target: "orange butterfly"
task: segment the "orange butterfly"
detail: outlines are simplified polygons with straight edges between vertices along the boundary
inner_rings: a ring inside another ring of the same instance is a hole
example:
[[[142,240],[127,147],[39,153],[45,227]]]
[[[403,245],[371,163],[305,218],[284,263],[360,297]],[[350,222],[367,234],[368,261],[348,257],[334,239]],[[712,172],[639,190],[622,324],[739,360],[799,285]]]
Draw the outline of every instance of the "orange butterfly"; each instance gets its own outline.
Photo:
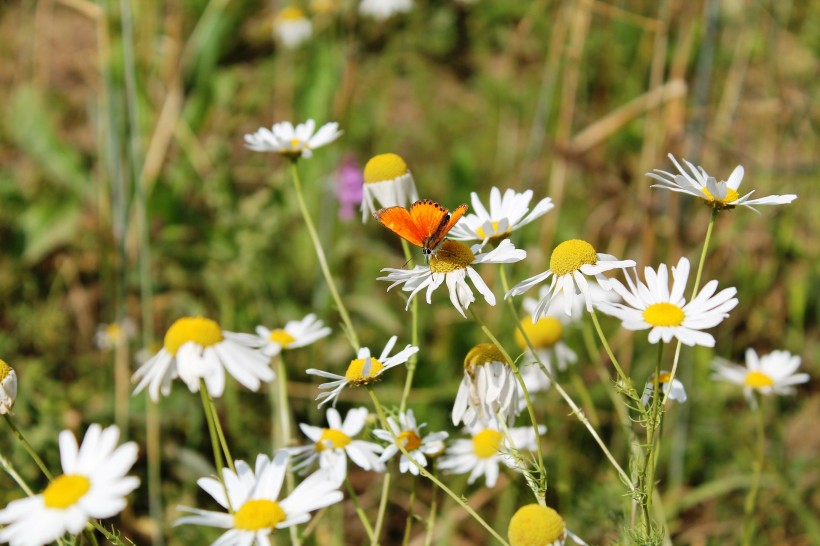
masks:
[[[462,204],[451,212],[439,204],[431,200],[425,199],[414,202],[408,210],[400,206],[387,207],[373,213],[380,223],[407,241],[421,248],[426,260],[430,256],[452,228],[468,209],[467,204]]]

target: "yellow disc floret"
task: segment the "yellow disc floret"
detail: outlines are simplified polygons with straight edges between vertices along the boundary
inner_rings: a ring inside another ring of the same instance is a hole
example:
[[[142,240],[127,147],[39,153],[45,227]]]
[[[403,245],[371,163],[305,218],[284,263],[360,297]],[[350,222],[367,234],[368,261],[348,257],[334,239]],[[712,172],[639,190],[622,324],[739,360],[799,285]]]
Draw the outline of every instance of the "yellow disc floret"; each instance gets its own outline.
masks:
[[[744,383],[746,386],[758,389],[770,387],[774,384],[774,380],[768,375],[759,371],[750,371],[746,376]]]
[[[564,544],[565,536],[565,526],[562,518],[554,509],[536,504],[530,504],[519,509],[511,519],[508,530],[508,538],[511,546],[551,546],[556,544],[560,545]]]
[[[297,7],[293,6],[288,6],[279,12],[276,18],[277,22],[281,22],[288,21],[286,22],[300,21],[306,18],[306,17],[303,11]]]
[[[295,338],[289,333],[282,329],[276,329],[271,331],[268,337],[270,341],[276,343],[282,347],[286,348],[294,342],[295,342]]]
[[[577,271],[584,265],[595,265],[597,262],[597,255],[595,249],[586,241],[574,239],[566,241],[558,245],[552,253],[550,260],[550,270],[557,276],[562,276]]]
[[[481,343],[474,346],[467,354],[464,361],[464,368],[470,373],[475,366],[482,365],[491,362],[506,362],[505,358],[498,347],[492,343]]]
[[[476,233],[480,238],[484,239],[488,238],[494,241],[511,233],[511,231],[509,228],[503,232],[499,232],[499,223],[500,222],[496,221],[491,222],[492,228],[492,232],[488,234],[484,231],[483,225],[479,227],[476,231]]]
[[[415,431],[411,430],[407,430],[399,434],[397,438],[396,444],[405,448],[409,452],[418,449],[421,445],[422,441],[419,435]]]
[[[91,484],[90,480],[86,476],[68,474],[64,474],[55,478],[46,488],[42,493],[44,505],[49,508],[56,509],[65,509],[72,506],[89,491]]]
[[[384,367],[376,358],[371,357],[366,359],[358,359],[352,360],[345,374],[345,377],[351,385],[357,386],[374,382]],[[365,369],[367,363],[371,367],[365,375]]]
[[[503,436],[501,432],[491,429],[485,429],[473,436],[473,447],[475,455],[480,458],[489,458],[496,455],[500,449]]]
[[[525,317],[520,321],[521,329],[515,330],[515,338],[516,342],[521,349],[526,349],[528,346],[521,330],[522,329],[535,348],[552,348],[558,341],[562,339],[564,326],[556,317],[547,316],[541,318],[533,325],[531,317]]]
[[[4,361],[0,358],[0,381],[3,381],[9,374],[11,370],[10,366]]]
[[[715,198],[707,188],[703,186],[702,191],[705,195],[709,203],[714,205],[718,208],[734,208],[734,206],[727,204],[736,201],[740,197],[738,192],[731,188],[727,188],[727,195],[722,199]]]
[[[319,440],[315,444],[315,448],[318,453],[328,448],[328,444],[332,445],[332,449],[341,449],[348,445],[353,440],[339,429],[329,429],[325,428]]]
[[[277,502],[266,499],[247,500],[234,515],[234,528],[238,530],[249,531],[255,531],[267,529],[271,529],[286,519],[286,515],[284,511]]]
[[[667,372],[663,372],[659,374],[658,379],[659,384],[665,384],[669,382],[672,378],[671,374]],[[653,381],[654,379],[654,373],[653,375]]]
[[[175,355],[181,346],[188,342],[192,342],[202,347],[208,347],[216,344],[224,340],[220,326],[215,321],[202,317],[184,317],[179,319],[170,327],[165,336],[164,341],[164,347],[171,355]]]
[[[363,175],[365,183],[374,183],[391,181],[409,172],[406,162],[398,155],[393,153],[386,153],[377,155],[370,159],[365,166]]]
[[[680,326],[685,318],[685,314],[679,306],[669,303],[657,303],[651,305],[644,310],[643,315],[644,320],[653,327],[663,327]]]
[[[475,255],[467,245],[453,240],[445,240],[431,256],[429,262],[430,271],[437,273],[450,273],[457,270],[465,269],[475,261]]]

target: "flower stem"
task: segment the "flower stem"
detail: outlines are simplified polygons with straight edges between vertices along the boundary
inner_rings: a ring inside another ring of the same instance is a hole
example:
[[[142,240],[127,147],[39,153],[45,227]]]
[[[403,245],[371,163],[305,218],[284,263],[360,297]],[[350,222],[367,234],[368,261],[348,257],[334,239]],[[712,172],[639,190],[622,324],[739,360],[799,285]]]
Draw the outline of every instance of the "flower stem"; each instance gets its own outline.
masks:
[[[384,522],[392,478],[392,473],[388,471],[385,474],[382,485],[382,489],[377,517],[373,533],[371,537],[371,546],[376,546],[380,543],[378,542]],[[382,425],[389,429],[385,424]]]
[[[505,546],[510,546],[508,542],[499,534],[471,507],[463,500],[461,496],[457,495],[424,467],[417,462],[408,452],[403,445],[396,443],[397,447],[408,460],[412,464],[418,469],[421,475],[431,480],[432,482],[446,493],[497,540]],[[381,425],[394,436],[394,441],[398,441],[394,433],[387,421],[384,411],[372,386],[367,384],[367,389],[378,415]]]
[[[277,390],[276,394],[280,427],[279,425],[280,437],[276,449],[281,449],[289,447],[292,439],[291,418],[291,413],[288,401],[287,372],[286,365],[281,354],[277,358],[278,362],[276,383],[277,381]],[[286,475],[286,490],[288,494],[293,491],[295,484],[293,473],[289,466]],[[289,531],[291,542],[294,546],[301,546],[297,526],[290,526]]]
[[[764,413],[762,405],[762,399],[760,403],[754,404],[753,411],[755,415],[757,439],[753,480],[752,486],[746,497],[744,505],[744,522],[743,546],[750,546],[756,525],[755,524],[754,515],[756,503],[761,481],[761,476],[764,464],[765,456],[765,432]]]
[[[418,353],[416,352],[409,359],[406,367],[407,373],[403,392],[399,408],[399,412],[404,412],[406,408],[406,403],[409,396],[418,359]],[[411,345],[418,347],[419,332],[418,319],[418,312],[419,306],[417,297],[411,301]],[[410,268],[414,266],[411,250],[407,242],[402,239],[402,245],[406,259]]]
[[[218,413],[216,409],[214,401],[206,387],[205,393],[212,416],[216,433],[225,456],[228,467],[235,473],[236,471],[234,464],[225,435],[220,422]]]
[[[639,477],[639,483],[642,490],[641,505],[644,519],[646,536],[651,534],[651,505],[654,488],[655,462],[656,455],[655,445],[657,440],[659,450],[660,439],[655,436],[660,424],[660,414],[663,408],[659,403],[662,396],[660,392],[660,382],[659,378],[664,344],[658,342],[658,353],[653,380],[652,403],[646,423],[647,435],[645,456]]]
[[[0,456],[0,465],[6,472],[30,498],[34,494],[27,484],[23,479],[16,471],[9,460],[5,458],[1,453]]]
[[[341,299],[329,269],[326,257],[321,245],[317,231],[312,220],[305,202],[298,171],[296,158],[290,162],[292,180],[302,215],[312,241],[320,266],[322,272],[332,296],[336,304],[346,331],[346,333],[355,351],[359,350],[360,344],[347,310]]]
[[[406,546],[408,545],[411,534],[413,519],[413,513],[416,496],[416,489],[418,480],[413,480],[410,497],[408,503],[408,511],[405,526],[404,534],[402,542],[402,546]]]
[[[628,396],[633,399],[636,395],[630,379],[624,372],[614,354],[601,328],[595,309],[593,308],[590,313],[595,329],[604,348],[619,376],[619,378],[627,392]]]
[[[3,416],[6,422],[32,459],[49,481],[54,480],[52,475],[42,460],[30,444],[22,433],[13,422],[8,414],[4,414]]]
[[[219,443],[214,422],[214,415],[209,406],[210,397],[208,395],[206,386],[204,380],[200,379],[200,391],[203,408],[208,426],[214,458],[216,472],[223,489],[228,506],[229,513],[233,513],[233,509],[230,503],[230,499],[224,479],[223,474],[223,470],[224,466],[222,457],[223,455]]]
[[[348,477],[346,476],[344,481],[349,494],[354,504],[356,512],[364,528],[369,540],[373,541],[374,531],[368,519],[351,483]]]
[[[431,500],[428,520],[426,526],[427,529],[425,539],[424,546],[430,546],[432,542],[436,519],[438,499],[436,493],[437,491],[434,487],[431,493]],[[437,460],[433,460],[433,475],[437,478],[438,468],[438,464]]]

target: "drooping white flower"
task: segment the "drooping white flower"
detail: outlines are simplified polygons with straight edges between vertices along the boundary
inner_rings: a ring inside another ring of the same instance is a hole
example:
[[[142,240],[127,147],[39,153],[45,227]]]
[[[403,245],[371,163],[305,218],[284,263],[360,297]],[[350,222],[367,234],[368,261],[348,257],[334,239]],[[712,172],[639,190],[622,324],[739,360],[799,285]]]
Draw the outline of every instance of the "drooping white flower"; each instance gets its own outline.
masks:
[[[425,427],[426,423],[418,425],[411,409],[399,414],[399,423],[391,416],[386,419],[390,430],[382,429],[376,429],[372,432],[376,437],[390,444],[385,448],[380,458],[381,462],[386,462],[400,451],[399,444],[403,447],[417,464],[423,467],[427,467],[427,459],[425,455],[433,455],[441,452],[441,442],[448,437],[448,433],[443,431],[422,435],[421,429]],[[403,452],[400,459],[400,473],[409,472],[414,475],[419,475],[419,468],[409,460]]]
[[[445,240],[431,256],[428,264],[415,266],[412,270],[386,268],[381,270],[389,275],[376,279],[391,282],[388,291],[398,285],[402,285],[402,290],[409,292],[407,308],[413,298],[421,291],[426,289],[426,302],[431,303],[432,292],[446,282],[452,304],[460,314],[466,318],[465,311],[475,299],[473,292],[465,280],[469,278],[488,304],[495,305],[496,299],[491,290],[471,265],[483,263],[513,263],[526,258],[526,251],[517,248],[508,240],[502,241],[497,248],[485,253],[480,253],[480,245],[474,245],[472,249],[457,241]]]
[[[223,331],[215,321],[201,317],[184,317],[177,320],[167,331],[162,349],[134,373],[133,380],[139,381],[133,393],[138,393],[147,387],[152,400],[157,401],[160,395],[169,396],[173,379],[178,377],[183,380],[191,392],[199,392],[200,379],[204,381],[210,395],[218,398],[224,391],[226,371],[241,384],[251,390],[256,391],[262,382],[271,382],[275,376],[269,365],[269,358],[247,345],[255,343],[253,335]]]
[[[338,123],[334,122],[326,123],[315,132],[316,122],[312,119],[308,119],[305,123],[299,124],[295,127],[288,121],[274,124],[270,130],[264,127],[259,129],[254,133],[245,135],[244,139],[248,148],[258,152],[272,152],[292,158],[308,158],[312,156],[312,151],[336,140],[343,133],[338,128]]]
[[[789,204],[798,197],[792,194],[768,196],[756,199],[750,199],[755,190],[741,196],[738,191],[745,172],[739,164],[732,172],[728,180],[719,182],[713,177],[707,174],[703,168],[695,165],[684,159],[683,161],[688,169],[683,167],[671,153],[667,155],[677,168],[679,175],[657,169],[646,175],[660,182],[652,186],[690,195],[703,200],[712,207],[720,210],[733,208],[737,206],[744,206],[757,212],[753,205],[770,205]]]
[[[4,361],[0,358],[0,415],[9,414],[12,410],[16,401],[17,391],[17,377],[15,371]]]
[[[363,222],[379,208],[383,208],[395,206],[407,207],[419,199],[417,191],[413,177],[403,158],[393,153],[383,153],[375,156],[368,161],[364,169],[363,199],[361,203],[362,218]]]
[[[479,240],[484,244],[490,240],[500,240],[509,236],[512,232],[544,215],[554,207],[551,198],[545,198],[539,201],[531,211],[529,207],[533,194],[532,189],[519,193],[509,187],[502,196],[500,190],[496,187],[492,187],[490,194],[490,211],[486,209],[474,191],[471,195],[472,213],[467,214],[454,226],[449,235],[452,239],[466,241]]]
[[[312,24],[300,8],[293,6],[288,6],[281,10],[274,19],[273,27],[275,36],[287,49],[293,49],[305,42],[311,37],[312,31]]]
[[[672,379],[671,374],[662,370],[658,377],[658,382],[661,390],[668,399],[683,403],[687,401],[687,395],[683,384],[677,379]],[[646,406],[650,404],[654,392],[655,374],[653,373],[647,380],[641,400],[642,405]]]
[[[452,419],[454,426],[462,422],[468,426],[473,426],[479,421],[486,424],[500,415],[511,425],[516,415],[520,412],[519,387],[512,369],[499,349],[493,343],[479,343],[470,350],[464,360],[464,376],[457,393],[452,412]]]
[[[805,373],[795,373],[801,364],[801,357],[782,350],[778,350],[759,357],[753,348],[748,348],[745,354],[745,367],[730,362],[721,358],[715,359],[712,364],[714,372],[713,379],[734,383],[743,387],[745,397],[751,404],[755,403],[753,393],[757,392],[764,395],[776,394],[785,395],[794,394],[794,385],[801,384],[809,381],[809,375]]]
[[[256,327],[261,352],[268,357],[276,356],[283,350],[289,350],[307,346],[331,334],[331,329],[325,326],[321,320],[317,319],[316,314],[309,314],[304,319],[297,321],[288,321],[284,328],[271,330],[261,325]]]
[[[126,507],[126,497],[140,484],[137,478],[126,475],[136,461],[138,449],[134,442],[129,442],[117,447],[120,431],[115,425],[103,429],[99,424],[92,424],[88,429],[79,448],[73,434],[66,429],[59,434],[60,457],[63,473],[53,479],[41,494],[10,502],[0,513],[0,524],[5,526],[0,532],[0,542],[8,543],[12,546],[39,546],[54,542],[65,533],[76,535],[84,530],[90,518],[101,519],[113,517]]]

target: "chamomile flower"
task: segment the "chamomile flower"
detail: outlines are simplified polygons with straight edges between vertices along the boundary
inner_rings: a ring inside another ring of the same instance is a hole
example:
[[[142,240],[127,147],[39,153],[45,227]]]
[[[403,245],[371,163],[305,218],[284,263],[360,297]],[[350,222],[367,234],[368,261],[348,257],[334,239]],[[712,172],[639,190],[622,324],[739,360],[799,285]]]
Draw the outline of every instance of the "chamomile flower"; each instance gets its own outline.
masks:
[[[400,413],[398,423],[391,415],[387,420],[390,430],[380,429],[373,430],[374,436],[389,443],[382,453],[380,460],[386,462],[400,451],[399,446],[403,447],[417,464],[426,468],[427,462],[426,454],[431,456],[440,452],[441,442],[449,436],[445,431],[430,433],[422,437],[421,429],[425,427],[426,422],[418,426],[412,410],[409,409],[405,412]],[[419,470],[403,452],[400,459],[400,473],[409,472],[414,475],[419,475]]]
[[[517,248],[508,240],[502,241],[497,248],[485,253],[480,253],[480,245],[475,245],[471,248],[457,241],[445,240],[432,255],[427,265],[417,265],[411,270],[387,268],[381,270],[389,275],[376,279],[391,282],[388,291],[398,285],[402,285],[402,290],[409,292],[407,308],[415,295],[426,288],[426,302],[431,303],[432,292],[446,282],[452,304],[460,314],[466,318],[465,311],[476,298],[466,281],[468,277],[489,305],[495,305],[495,296],[480,276],[471,266],[480,263],[513,263],[526,258],[526,251]]]
[[[739,165],[733,170],[728,180],[719,182],[713,177],[707,174],[703,168],[695,165],[684,159],[683,161],[688,169],[683,167],[671,153],[667,155],[677,168],[679,175],[657,169],[646,175],[660,182],[652,186],[690,195],[701,199],[711,207],[719,210],[730,209],[740,205],[758,211],[751,205],[770,205],[789,204],[798,197],[794,194],[776,195],[755,199],[751,199],[754,189],[741,197],[738,190],[744,175],[744,168]]]
[[[626,274],[628,289],[617,280],[612,280],[612,287],[623,299],[625,303],[600,304],[601,311],[621,319],[623,328],[634,331],[650,329],[648,338],[650,343],[669,342],[675,337],[687,346],[699,345],[713,348],[715,341],[713,336],[701,331],[718,325],[739,302],[735,297],[737,291],[734,287],[725,289],[716,294],[717,280],[709,281],[687,305],[684,297],[690,266],[689,261],[683,256],[672,270],[673,284],[670,292],[668,284],[669,278],[666,264],[661,264],[657,271],[649,267],[645,268],[645,283]]]
[[[15,404],[17,392],[17,377],[15,371],[4,361],[0,358],[0,415],[5,415],[11,412]]]
[[[502,196],[500,190],[496,187],[492,187],[490,194],[490,208],[489,213],[474,191],[471,195],[471,200],[473,213],[466,214],[453,228],[449,234],[452,239],[466,241],[479,240],[483,244],[491,240],[500,240],[519,228],[542,216],[554,207],[551,198],[544,198],[537,203],[531,211],[529,207],[533,194],[532,189],[519,193],[512,189],[507,189]]]
[[[576,239],[562,242],[553,250],[550,260],[550,269],[523,281],[516,285],[505,295],[505,299],[511,296],[520,295],[536,285],[552,277],[548,292],[540,299],[532,317],[533,322],[543,315],[550,306],[551,299],[560,294],[565,296],[564,312],[571,317],[573,313],[573,298],[579,293],[584,296],[587,311],[593,312],[593,301],[587,277],[591,277],[604,290],[610,290],[610,281],[602,274],[607,271],[635,266],[634,260],[617,260],[614,256],[596,252],[593,246],[585,241]]]
[[[312,33],[312,24],[300,8],[293,6],[288,6],[281,10],[275,17],[273,27],[275,36],[287,49],[294,49],[309,39]]]
[[[658,378],[658,382],[661,387],[662,391],[668,399],[683,403],[687,401],[687,395],[683,384],[677,379],[672,379],[671,374],[662,370]],[[642,406],[647,406],[650,402],[654,392],[655,374],[653,373],[647,380],[641,400]]]
[[[334,122],[326,123],[316,131],[316,122],[312,119],[308,119],[305,123],[299,124],[295,127],[289,122],[281,122],[273,125],[271,129],[261,128],[254,133],[245,135],[244,139],[248,148],[254,151],[263,152],[274,152],[293,159],[302,158],[311,158],[313,150],[335,141],[343,133],[338,128],[338,123]]]
[[[473,347],[467,354],[464,361],[464,376],[457,393],[452,412],[453,425],[457,425],[461,422],[471,427],[479,421],[486,423],[500,414],[510,425],[519,411],[519,389],[514,373],[499,349],[493,343],[480,343]]]
[[[147,387],[152,400],[157,401],[160,394],[167,397],[170,393],[172,380],[178,377],[183,380],[191,392],[199,392],[200,380],[204,380],[208,392],[215,397],[221,396],[225,388],[225,370],[241,384],[251,390],[257,391],[261,382],[271,382],[275,376],[269,365],[269,358],[258,351],[245,345],[254,343],[254,337],[248,334],[239,334],[222,330],[217,322],[203,317],[184,317],[177,320],[166,332],[162,349],[135,372],[132,379],[139,382],[133,393],[137,394]]]
[[[283,450],[276,453],[272,461],[265,455],[258,455],[254,469],[244,461],[235,461],[236,472],[227,469],[223,469],[224,485],[216,478],[208,477],[199,479],[197,483],[221,506],[230,512],[218,512],[180,506],[178,510],[191,514],[177,519],[175,525],[190,524],[227,529],[225,533],[211,544],[221,546],[272,546],[271,534],[276,529],[283,529],[309,521],[311,512],[343,500],[343,495],[338,489],[340,484],[336,482],[325,472],[319,471],[306,478],[284,499],[279,499],[287,467],[289,454]]]
[[[79,448],[73,434],[66,429],[59,434],[60,457],[63,474],[54,478],[41,494],[13,501],[0,511],[0,524],[5,526],[0,532],[0,542],[16,546],[41,546],[55,541],[66,533],[76,535],[82,532],[90,518],[101,519],[113,517],[126,507],[125,497],[140,485],[137,478],[126,475],[136,461],[138,449],[134,442],[129,442],[117,447],[120,431],[115,425],[103,429],[99,424],[92,424],[88,429]]]
[[[411,11],[413,4],[412,0],[361,0],[359,7],[359,13],[363,15],[371,17],[378,20],[385,20],[398,13],[405,13]]]
[[[379,208],[395,206],[407,207],[419,199],[414,179],[403,158],[393,153],[383,153],[375,156],[368,161],[364,169],[364,197],[361,203],[362,220],[363,222]]]
[[[529,504],[518,509],[511,519],[508,529],[508,537],[510,546],[564,546],[567,538],[580,545],[586,546],[586,543],[567,529],[563,519],[554,509],[536,504]]]
[[[561,371],[565,371],[568,365],[577,362],[577,354],[564,343],[566,328],[578,321],[583,305],[583,297],[574,297],[573,307],[578,310],[571,315],[566,314],[560,300],[564,299],[563,295],[553,299],[552,303],[536,321],[532,319],[538,307],[538,301],[532,298],[525,298],[522,304],[524,313],[521,319],[520,328],[515,330],[515,340],[520,349],[525,350],[524,363],[541,361],[550,372],[556,368]],[[541,287],[540,291],[542,297],[548,296],[548,287]],[[548,377],[536,366],[540,373],[548,382],[542,391],[549,387]],[[594,287],[596,292],[609,293],[592,284],[589,289]],[[527,343],[527,338],[533,346],[536,354],[534,356]],[[526,340],[521,330],[526,334]]]
[[[390,369],[408,361],[411,356],[420,350],[409,344],[399,352],[392,356],[388,356],[394,347],[398,336],[392,336],[378,358],[373,358],[369,348],[365,347],[360,348],[356,359],[351,361],[344,375],[339,375],[313,368],[306,370],[307,374],[314,375],[333,380],[319,385],[320,394],[315,398],[320,401],[319,407],[332,400],[334,407],[339,395],[346,386],[356,387],[371,384],[380,380],[383,373]]]
[[[134,337],[136,330],[136,325],[132,319],[125,317],[122,321],[109,324],[100,324],[95,334],[95,343],[98,348],[102,350],[107,350],[125,344]]]
[[[801,364],[801,357],[782,350],[778,350],[759,357],[753,348],[748,348],[745,354],[745,367],[730,362],[721,358],[715,359],[712,364],[714,372],[713,379],[734,383],[743,387],[745,397],[751,404],[755,404],[753,393],[757,392],[763,395],[777,394],[786,395],[795,393],[794,385],[805,383],[809,381],[809,375],[805,373],[795,373]]]
[[[449,474],[464,474],[469,473],[468,484],[473,484],[479,477],[484,476],[487,487],[495,487],[499,474],[499,464],[503,463],[511,468],[515,468],[515,460],[504,452],[513,449],[520,451],[527,450],[532,451],[536,449],[537,440],[533,428],[529,427],[509,428],[507,437],[499,428],[496,421],[491,421],[487,426],[474,426],[467,428],[472,439],[458,439],[454,441],[438,463],[438,468]],[[547,427],[539,426],[539,433],[544,434]]]
[[[265,356],[272,357],[277,356],[281,351],[305,347],[331,334],[331,329],[325,326],[321,320],[317,319],[316,314],[309,314],[303,320],[287,322],[284,328],[271,330],[261,325],[256,328],[258,339],[261,344],[260,350]]]
[[[369,413],[366,408],[350,409],[343,422],[339,413],[335,408],[329,408],[326,413],[328,428],[317,427],[304,424],[299,425],[301,430],[313,443],[306,446],[296,447],[289,450],[296,462],[292,469],[296,471],[308,468],[317,459],[321,469],[330,472],[339,483],[343,482],[346,476],[347,457],[364,470],[381,472],[385,468],[379,457],[383,450],[381,446],[372,442],[353,439],[364,427]]]

